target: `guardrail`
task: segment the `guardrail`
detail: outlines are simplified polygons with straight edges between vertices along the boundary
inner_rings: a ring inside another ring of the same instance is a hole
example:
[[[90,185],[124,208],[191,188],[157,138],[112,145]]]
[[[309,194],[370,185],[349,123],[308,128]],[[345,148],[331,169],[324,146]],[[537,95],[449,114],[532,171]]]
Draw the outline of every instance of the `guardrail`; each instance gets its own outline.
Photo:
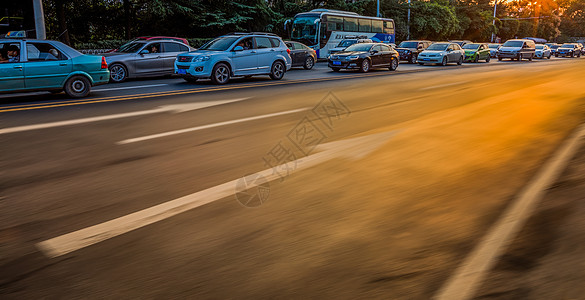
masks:
[[[81,52],[83,54],[93,54],[93,55],[97,54],[101,54],[106,53],[112,49],[81,49],[77,51]]]

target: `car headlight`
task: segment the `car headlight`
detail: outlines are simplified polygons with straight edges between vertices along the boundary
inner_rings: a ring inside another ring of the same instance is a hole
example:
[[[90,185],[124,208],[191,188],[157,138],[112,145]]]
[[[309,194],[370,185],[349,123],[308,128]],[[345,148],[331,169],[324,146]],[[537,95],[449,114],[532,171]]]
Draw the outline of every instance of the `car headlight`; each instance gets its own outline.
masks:
[[[359,58],[359,56],[355,55],[351,56],[349,56],[348,59],[350,60],[354,60]]]
[[[330,55],[328,55],[327,58],[329,60],[333,57]]]
[[[199,62],[206,61],[210,59],[210,56],[198,56],[194,58],[193,61],[195,62]]]
[[[405,52],[406,54],[410,54],[412,52],[410,50],[406,50]]]

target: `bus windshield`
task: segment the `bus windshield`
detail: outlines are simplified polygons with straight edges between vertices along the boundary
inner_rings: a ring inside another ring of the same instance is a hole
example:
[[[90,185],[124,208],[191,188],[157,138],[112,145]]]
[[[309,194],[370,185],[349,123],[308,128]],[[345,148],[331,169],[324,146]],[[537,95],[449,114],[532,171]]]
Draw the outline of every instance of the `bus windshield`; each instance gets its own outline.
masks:
[[[319,18],[314,16],[312,17],[305,16],[301,16],[294,19],[292,24],[292,28],[291,37],[294,40],[299,41],[308,45],[316,44],[317,40],[317,25],[315,21]]]

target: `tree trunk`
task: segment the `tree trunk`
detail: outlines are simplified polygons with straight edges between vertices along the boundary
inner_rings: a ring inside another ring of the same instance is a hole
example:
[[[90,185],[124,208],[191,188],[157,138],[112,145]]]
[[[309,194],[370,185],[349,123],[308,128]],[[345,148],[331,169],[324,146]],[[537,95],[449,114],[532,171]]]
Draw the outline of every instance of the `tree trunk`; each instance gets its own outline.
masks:
[[[67,26],[67,23],[65,11],[65,1],[63,0],[55,0],[56,9],[58,22],[59,22],[59,29],[60,33],[59,39],[63,42],[68,45],[70,45],[70,37]]]
[[[130,0],[123,0],[124,12],[126,24],[125,25],[125,29],[126,39],[130,40],[132,38],[131,35],[131,5]]]

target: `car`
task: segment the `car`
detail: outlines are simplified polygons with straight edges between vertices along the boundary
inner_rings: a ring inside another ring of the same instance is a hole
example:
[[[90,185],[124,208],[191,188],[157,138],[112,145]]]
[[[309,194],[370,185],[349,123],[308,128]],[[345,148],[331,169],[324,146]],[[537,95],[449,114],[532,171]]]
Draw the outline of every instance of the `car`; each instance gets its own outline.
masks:
[[[388,68],[393,71],[397,69],[399,64],[399,56],[398,52],[388,45],[383,43],[357,43],[350,46],[343,51],[333,54],[328,57],[328,65],[335,73],[343,69],[357,69],[361,72],[369,72],[372,68],[383,67]]]
[[[0,93],[8,93],[38,91],[48,91],[55,93],[65,91],[67,95],[73,98],[85,97],[90,93],[91,87],[108,83],[109,77],[109,72],[106,60],[103,56],[85,55],[70,47],[58,41],[29,39],[0,39],[0,51],[3,55],[7,52],[14,57],[10,60],[0,63]]]
[[[473,62],[477,63],[481,60],[485,60],[486,62],[490,62],[491,57],[489,48],[487,44],[475,43],[468,43],[461,48],[465,51],[465,55],[464,62]]]
[[[450,40],[449,42],[458,44],[458,46],[459,44],[462,48],[465,44],[472,43],[472,41],[466,40]]]
[[[555,56],[557,49],[562,45],[555,43],[546,43],[548,44],[544,44],[550,47],[551,51],[551,55]]]
[[[182,43],[172,40],[162,40],[144,41],[140,40],[125,45],[121,47],[116,52],[104,54],[110,70],[110,82],[119,83],[131,78],[171,75],[174,73],[174,62],[178,54],[189,52],[195,49]]]
[[[527,39],[512,39],[505,42],[499,50],[498,53],[498,60],[501,61],[505,58],[509,58],[512,60],[516,60],[520,61],[525,58],[531,61],[535,54],[535,42],[531,40]]]
[[[271,33],[264,33],[255,32],[251,33],[233,33],[216,38],[194,51],[178,55],[175,64],[175,73],[188,82],[194,82],[200,79],[210,78],[214,84],[226,84],[231,77],[238,76],[268,75],[274,80],[280,80],[292,66],[292,59],[290,55],[290,50],[279,36]]]
[[[121,46],[122,47],[133,42],[140,41],[146,41],[165,40],[173,40],[184,44],[189,46],[189,43],[187,39],[178,37],[158,36],[141,36],[143,37],[138,37]],[[107,53],[116,52],[119,48],[115,49],[114,49],[107,51]]]
[[[328,53],[331,54],[339,52],[344,50],[348,47],[354,44],[359,43],[373,43],[373,40],[365,38],[366,37],[354,37],[346,36],[346,38],[341,41],[340,42],[337,46],[329,50]]]
[[[301,43],[297,42],[289,41],[285,41],[286,46],[290,49],[290,54],[292,61],[292,67],[302,67],[307,70],[313,69],[315,63],[317,59],[316,51],[305,45]]]
[[[544,58],[550,59],[552,55],[551,49],[549,46],[540,44],[538,45],[536,45],[535,54],[535,58],[545,59]]]
[[[431,41],[421,40],[410,40],[406,41],[402,41],[396,49],[400,55],[400,59],[407,61],[413,64],[417,62],[418,54],[430,46],[432,43]]]
[[[456,62],[459,66],[463,63],[465,55],[464,50],[457,43],[447,42],[438,42],[434,43],[425,50],[420,53],[418,57],[418,63],[421,65],[428,63],[440,64],[445,66],[449,63]]]
[[[581,49],[580,44],[572,43],[565,43],[560,46],[555,54],[555,57],[580,57],[581,55]]]
[[[490,50],[490,57],[493,58],[497,58],[498,51],[500,48],[502,44],[496,43],[489,43],[488,46]]]

